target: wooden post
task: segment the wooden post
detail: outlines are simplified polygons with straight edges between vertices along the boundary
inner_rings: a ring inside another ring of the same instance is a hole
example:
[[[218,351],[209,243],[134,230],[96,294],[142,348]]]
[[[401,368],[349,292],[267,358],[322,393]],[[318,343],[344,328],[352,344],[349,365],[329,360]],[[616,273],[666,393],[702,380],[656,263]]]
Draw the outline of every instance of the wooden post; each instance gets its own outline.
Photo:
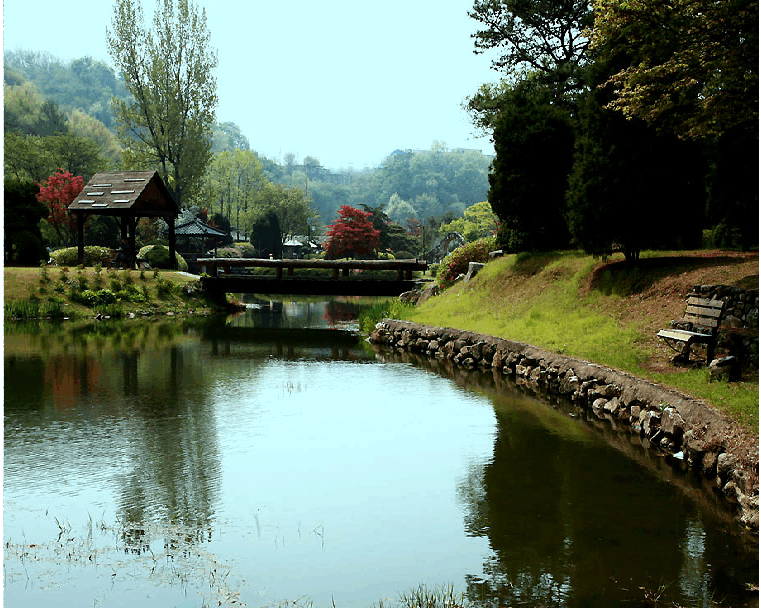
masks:
[[[129,217],[129,234],[128,239],[130,252],[130,256],[127,262],[130,270],[134,269],[136,261],[137,254],[136,247],[136,228],[137,220],[135,216]]]
[[[84,263],[84,237],[83,233],[84,229],[85,218],[83,213],[77,213],[77,236],[78,258],[78,264],[83,265]]]
[[[175,217],[166,218],[168,226],[169,253],[170,257],[170,268],[177,270],[176,249]],[[215,258],[216,256],[216,248],[215,250]]]

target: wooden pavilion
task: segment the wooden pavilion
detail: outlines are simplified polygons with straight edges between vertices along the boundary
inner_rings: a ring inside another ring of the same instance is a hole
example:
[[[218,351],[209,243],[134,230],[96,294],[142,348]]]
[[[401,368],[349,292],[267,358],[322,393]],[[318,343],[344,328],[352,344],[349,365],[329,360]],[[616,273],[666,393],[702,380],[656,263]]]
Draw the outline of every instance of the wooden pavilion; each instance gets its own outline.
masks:
[[[135,251],[135,234],[138,218],[145,217],[153,218],[162,217],[169,227],[168,234],[171,267],[176,268],[176,247],[175,220],[181,211],[163,181],[156,171],[125,171],[123,172],[107,172],[95,174],[75,200],[69,205],[68,210],[77,216],[78,234],[78,260],[81,265],[84,261],[84,224],[87,217],[92,214],[118,217],[121,225],[121,239],[127,241],[134,261]]]

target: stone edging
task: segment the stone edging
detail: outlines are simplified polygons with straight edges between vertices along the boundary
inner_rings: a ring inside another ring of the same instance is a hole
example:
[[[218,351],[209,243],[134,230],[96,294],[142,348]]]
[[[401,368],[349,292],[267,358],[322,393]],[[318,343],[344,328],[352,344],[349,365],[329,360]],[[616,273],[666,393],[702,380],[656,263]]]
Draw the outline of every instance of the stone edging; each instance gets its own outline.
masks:
[[[591,409],[597,414],[618,422],[623,432],[635,433],[649,440],[650,447],[684,461],[686,465],[703,475],[732,509],[737,520],[754,534],[759,532],[758,436],[752,436],[726,416],[699,400],[621,371],[550,352],[531,345],[478,333],[423,325],[384,318],[369,336],[370,343],[447,360],[465,368],[500,370],[520,383],[566,397],[578,406]]]

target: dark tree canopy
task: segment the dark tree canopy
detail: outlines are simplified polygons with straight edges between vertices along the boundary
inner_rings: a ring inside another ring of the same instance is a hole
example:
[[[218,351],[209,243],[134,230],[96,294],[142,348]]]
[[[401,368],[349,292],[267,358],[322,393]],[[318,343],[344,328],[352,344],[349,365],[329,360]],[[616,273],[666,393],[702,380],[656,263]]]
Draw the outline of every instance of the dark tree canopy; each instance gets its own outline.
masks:
[[[616,93],[609,105],[630,117],[636,117],[679,136],[700,139],[710,136],[718,136],[739,126],[758,132],[758,71],[759,55],[758,20],[759,8],[757,0],[692,0],[688,2],[672,2],[668,0],[596,0],[593,44],[608,55],[625,54],[630,60],[610,76],[608,81]]]
[[[48,210],[44,203],[39,202],[36,196],[39,192],[39,186],[32,181],[21,181],[7,178],[4,182],[4,200],[3,204],[4,220],[4,262],[8,265],[15,265],[36,266],[42,261],[47,261],[48,255],[43,242],[39,226],[39,221],[47,216]]]
[[[585,0],[475,0],[473,10],[468,14],[483,27],[473,37],[477,53],[495,49],[501,52],[499,58],[492,61],[494,69],[509,75],[531,72],[542,74],[559,83],[568,81],[572,88],[576,86],[577,69],[583,62],[588,43],[586,31],[592,24],[592,11],[590,3]]]
[[[574,134],[569,113],[564,107],[556,103],[552,92],[547,86],[524,80],[513,88],[496,121],[494,135],[496,156],[489,179],[491,187],[488,198],[494,213],[502,223],[498,235],[499,246],[508,251],[549,250],[565,247],[568,243],[568,232],[565,219],[565,189],[573,158]]]
[[[701,146],[693,142],[686,142],[671,134],[661,134],[641,120],[626,120],[620,113],[605,108],[610,92],[593,85],[605,79],[610,70],[615,68],[601,57],[590,74],[592,78],[591,85],[580,106],[580,124],[573,169],[569,180],[568,197],[568,220],[575,243],[591,254],[608,255],[616,251],[622,252],[628,261],[636,261],[642,249],[683,249],[701,247],[703,211],[705,205],[704,180],[706,165]]]
[[[275,258],[282,258],[283,248],[283,244],[279,220],[277,215],[273,210],[256,219],[252,225],[250,242],[256,250],[259,257],[267,257],[271,255]]]

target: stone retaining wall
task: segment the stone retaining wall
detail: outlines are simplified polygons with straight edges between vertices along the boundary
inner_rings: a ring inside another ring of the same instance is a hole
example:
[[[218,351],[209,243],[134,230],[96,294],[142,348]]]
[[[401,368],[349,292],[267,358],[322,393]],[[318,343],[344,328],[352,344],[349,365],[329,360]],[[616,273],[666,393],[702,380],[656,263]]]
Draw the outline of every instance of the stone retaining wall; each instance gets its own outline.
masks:
[[[466,369],[482,369],[512,377],[519,383],[540,392],[560,395],[608,420],[622,432],[634,433],[646,440],[650,448],[670,456],[703,475],[732,510],[738,521],[758,535],[759,509],[758,480],[758,438],[740,428],[724,415],[702,402],[620,371],[554,353],[526,344],[477,333],[384,319],[368,337],[371,343],[404,352],[411,352],[447,360]]]
[[[695,285],[692,294],[703,298],[723,300],[725,304],[721,319],[717,345],[734,355],[747,367],[758,368],[759,362],[759,342],[758,338],[759,322],[759,289],[745,289],[733,286],[721,285]]]

